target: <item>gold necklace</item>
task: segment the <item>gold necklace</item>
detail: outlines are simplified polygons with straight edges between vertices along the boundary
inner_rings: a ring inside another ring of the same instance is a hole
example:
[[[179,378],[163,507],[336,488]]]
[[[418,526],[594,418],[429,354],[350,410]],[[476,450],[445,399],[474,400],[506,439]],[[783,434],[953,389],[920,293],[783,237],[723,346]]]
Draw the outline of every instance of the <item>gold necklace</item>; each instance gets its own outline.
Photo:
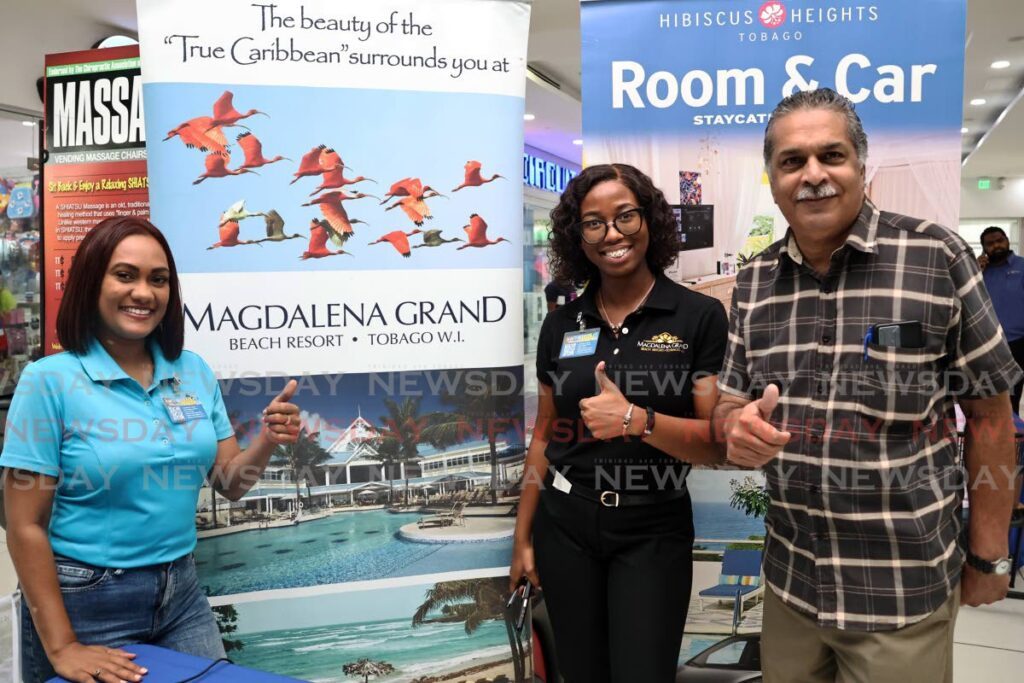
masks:
[[[626,314],[621,322],[617,324],[613,323],[608,315],[603,303],[603,296],[599,288],[597,295],[599,311],[611,329],[613,335],[617,337],[629,313]],[[646,301],[653,289],[656,283],[656,278],[634,307],[630,308],[630,312],[636,312]]]

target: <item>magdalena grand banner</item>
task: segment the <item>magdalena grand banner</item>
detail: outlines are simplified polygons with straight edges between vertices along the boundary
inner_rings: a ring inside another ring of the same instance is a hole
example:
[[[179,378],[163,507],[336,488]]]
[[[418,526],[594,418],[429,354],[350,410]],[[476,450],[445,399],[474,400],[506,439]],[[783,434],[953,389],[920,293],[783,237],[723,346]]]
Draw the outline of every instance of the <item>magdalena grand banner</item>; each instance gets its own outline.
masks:
[[[242,665],[315,681],[378,680],[530,680],[529,631],[517,632],[505,611],[504,588],[525,439],[522,398],[522,136],[529,2],[508,0],[360,1],[138,0],[152,220],[167,234],[180,272],[186,309],[186,344],[212,364],[242,444],[264,405],[293,376],[300,381],[294,400],[303,409],[304,437],[298,446],[279,450],[260,483],[236,504],[204,493],[196,513],[200,539],[195,556],[231,658]]]
[[[680,256],[680,275],[685,278],[717,272],[732,274],[738,260],[757,252],[784,234],[787,226],[773,204],[762,160],[763,133],[770,113],[782,98],[798,90],[832,87],[854,101],[870,141],[867,165],[868,195],[881,207],[954,227],[958,224],[965,14],[965,0],[906,0],[878,2],[856,0],[582,0],[584,162],[630,162],[647,171],[678,208],[686,249]]]

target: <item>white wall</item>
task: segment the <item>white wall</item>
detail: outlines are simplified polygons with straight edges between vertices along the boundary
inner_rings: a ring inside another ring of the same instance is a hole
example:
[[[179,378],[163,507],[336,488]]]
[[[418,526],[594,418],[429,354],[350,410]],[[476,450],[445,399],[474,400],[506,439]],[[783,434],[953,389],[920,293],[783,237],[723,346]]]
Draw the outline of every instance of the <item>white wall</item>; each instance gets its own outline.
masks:
[[[43,107],[36,89],[35,80],[43,74],[45,54],[88,49],[99,40],[115,33],[127,33],[134,35],[137,30],[134,2],[130,0],[103,0],[93,3],[82,0],[46,0],[42,1],[17,3],[17,8],[5,6],[0,24],[0,63],[5,65],[3,86],[0,90],[0,104],[41,113]]]
[[[1024,178],[1006,178],[1004,189],[1000,190],[995,190],[996,180],[992,180],[993,190],[977,190],[977,178],[964,178],[961,184],[961,209],[960,214],[961,220],[976,218],[1019,218],[1024,217]]]

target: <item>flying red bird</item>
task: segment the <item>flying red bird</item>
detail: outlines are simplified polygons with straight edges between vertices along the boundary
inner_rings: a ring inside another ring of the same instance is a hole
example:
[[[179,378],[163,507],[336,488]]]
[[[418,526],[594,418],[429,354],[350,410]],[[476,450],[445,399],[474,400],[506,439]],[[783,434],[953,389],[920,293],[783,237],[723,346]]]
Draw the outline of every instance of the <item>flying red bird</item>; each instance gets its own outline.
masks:
[[[242,113],[236,110],[233,105],[233,93],[230,91],[225,91],[216,101],[213,106],[213,116],[209,127],[233,126],[238,125],[237,121],[259,114],[269,117],[267,113],[254,109],[250,109],[246,113]]]
[[[385,212],[400,207],[410,220],[412,220],[416,226],[421,227],[425,219],[430,219],[433,217],[429,208],[423,199],[439,196],[444,196],[431,189],[428,193],[417,197],[413,196],[404,197],[390,206],[386,207]]]
[[[222,153],[227,151],[227,140],[222,130],[217,127],[210,129],[211,117],[197,117],[182,123],[170,130],[164,140],[165,141],[177,136],[188,149],[198,149],[204,152],[213,152]]]
[[[342,203],[343,201],[357,198],[338,191],[333,191],[319,196],[302,205],[306,206],[319,205],[322,214],[332,229],[340,236],[341,241],[333,240],[340,245],[354,233],[353,224],[366,222],[356,219],[350,219]]]
[[[380,203],[384,204],[394,198],[411,196],[418,197],[422,197],[426,191],[437,192],[430,185],[424,186],[419,178],[413,178],[409,177],[398,181],[393,184]],[[444,196],[439,193],[436,196]]]
[[[344,167],[338,167],[323,172],[321,184],[309,195],[312,196],[324,190],[342,188],[348,185],[355,184],[364,181],[377,182],[373,179],[360,175],[352,179],[344,178]]]
[[[329,224],[323,221],[316,219],[312,219],[310,226],[310,239],[308,249],[298,258],[305,260],[343,254],[352,255],[352,254],[343,250],[339,250],[333,251],[327,248],[326,244],[332,230]]]
[[[473,247],[479,248],[484,247],[502,242],[510,242],[506,238],[502,237],[492,241],[487,239],[486,232],[488,226],[485,220],[477,214],[470,214],[470,223],[462,227],[467,234],[467,239],[466,244],[458,247],[457,250]]]
[[[250,132],[245,132],[237,135],[237,140],[245,156],[245,162],[238,168],[256,168],[282,160],[292,160],[280,155],[269,158],[264,157],[262,153],[262,144],[260,140]]]
[[[318,160],[320,167],[325,171],[347,168],[339,155],[333,148],[329,148],[322,144],[318,146],[321,151]]]
[[[210,250],[222,247],[231,247],[249,244],[255,244],[258,242],[251,240],[238,240],[240,228],[238,221],[226,221],[221,224],[218,230],[220,241],[206,248]]]
[[[408,258],[411,254],[411,250],[408,237],[421,233],[420,229],[416,229],[407,233],[400,230],[390,232],[382,236],[374,242],[369,243],[371,246],[385,241],[391,244],[403,257]]]
[[[294,179],[288,184],[293,184],[302,177],[305,177],[324,174],[324,170],[321,166],[319,162],[322,150],[324,146],[321,145],[313,148],[301,157],[298,170],[294,174]]]
[[[500,178],[504,179],[503,175],[495,174],[489,178],[484,179],[481,173],[482,164],[478,161],[471,160],[466,162],[465,167],[465,174],[463,183],[451,191],[455,192],[467,187],[477,187]]]
[[[230,161],[230,154],[226,153],[216,153],[207,155],[205,162],[206,172],[200,175],[193,183],[194,185],[202,182],[208,178],[216,178],[242,174],[247,173],[259,174],[249,169],[241,168],[233,170],[228,168],[228,164]]]

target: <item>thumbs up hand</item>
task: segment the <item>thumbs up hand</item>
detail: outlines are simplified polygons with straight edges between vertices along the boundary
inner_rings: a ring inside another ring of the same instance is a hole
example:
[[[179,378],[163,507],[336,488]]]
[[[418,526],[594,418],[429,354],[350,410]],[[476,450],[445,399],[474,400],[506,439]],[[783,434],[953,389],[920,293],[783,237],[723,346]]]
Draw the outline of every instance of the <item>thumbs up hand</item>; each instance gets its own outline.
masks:
[[[296,379],[291,379],[284,388],[263,411],[262,420],[264,427],[263,432],[269,441],[275,444],[288,444],[297,442],[301,424],[301,420],[298,406],[290,402],[297,389],[297,383]]]
[[[779,388],[775,385],[768,385],[760,399],[751,402],[736,411],[726,432],[727,460],[731,463],[742,467],[759,468],[771,461],[791,439],[791,434],[787,431],[779,431],[768,422],[779,401]]]
[[[605,361],[600,361],[595,369],[596,386],[600,392],[595,396],[590,398],[582,399],[579,404],[582,418],[585,424],[592,434],[599,439],[606,440],[623,436],[623,418],[629,407],[630,403],[615,384],[607,375],[605,369]],[[644,412],[634,409],[634,416]]]

